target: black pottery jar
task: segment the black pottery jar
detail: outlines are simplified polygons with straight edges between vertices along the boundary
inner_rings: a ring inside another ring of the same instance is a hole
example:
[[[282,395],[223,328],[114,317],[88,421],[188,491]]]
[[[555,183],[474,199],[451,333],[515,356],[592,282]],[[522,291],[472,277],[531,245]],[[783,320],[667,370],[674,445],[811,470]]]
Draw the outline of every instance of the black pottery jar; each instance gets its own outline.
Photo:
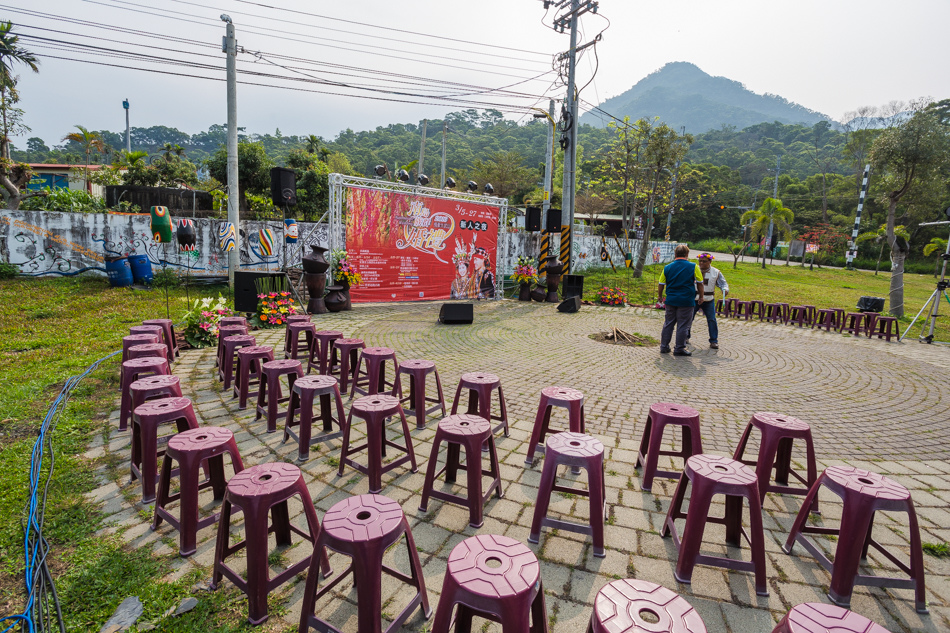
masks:
[[[306,310],[312,314],[324,314],[328,312],[324,297],[327,279],[326,273],[331,266],[324,256],[329,250],[318,245],[310,245],[312,252],[302,257],[302,265],[305,275],[305,281],[310,299]]]

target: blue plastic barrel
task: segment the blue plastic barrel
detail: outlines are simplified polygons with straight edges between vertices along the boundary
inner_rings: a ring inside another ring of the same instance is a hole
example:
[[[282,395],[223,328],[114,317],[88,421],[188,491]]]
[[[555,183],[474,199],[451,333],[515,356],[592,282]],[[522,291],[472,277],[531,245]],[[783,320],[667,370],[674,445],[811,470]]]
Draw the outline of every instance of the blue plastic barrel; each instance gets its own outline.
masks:
[[[133,279],[135,283],[151,284],[153,277],[152,267],[147,255],[128,255],[128,261],[130,266]]]
[[[105,263],[106,270],[111,286],[116,287],[123,287],[132,285],[133,281],[133,277],[128,258],[124,257],[116,258],[108,258],[107,256]]]

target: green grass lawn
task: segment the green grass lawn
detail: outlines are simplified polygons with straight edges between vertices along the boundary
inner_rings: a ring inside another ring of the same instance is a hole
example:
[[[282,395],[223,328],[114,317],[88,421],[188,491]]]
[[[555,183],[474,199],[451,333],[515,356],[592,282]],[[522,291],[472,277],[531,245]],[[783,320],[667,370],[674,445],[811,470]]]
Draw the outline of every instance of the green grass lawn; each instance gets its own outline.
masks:
[[[734,269],[731,261],[715,262],[729,283],[731,296],[741,299],[755,299],[767,302],[783,302],[795,305],[814,305],[819,308],[843,308],[853,311],[860,296],[889,297],[890,274],[865,271],[802,267],[796,263],[785,267],[784,262],[768,265],[764,271],[760,264],[740,263]],[[597,291],[603,286],[617,287],[626,292],[630,303],[640,305],[652,305],[656,299],[656,282],[662,270],[662,266],[647,266],[641,279],[633,278],[632,269],[618,268],[616,274],[609,268],[584,271],[584,299],[596,301]],[[902,332],[928,299],[936,287],[936,279],[931,275],[904,274],[905,317],[901,321]],[[934,340],[950,342],[950,305],[943,299]],[[907,339],[915,339],[921,330],[919,321]]]

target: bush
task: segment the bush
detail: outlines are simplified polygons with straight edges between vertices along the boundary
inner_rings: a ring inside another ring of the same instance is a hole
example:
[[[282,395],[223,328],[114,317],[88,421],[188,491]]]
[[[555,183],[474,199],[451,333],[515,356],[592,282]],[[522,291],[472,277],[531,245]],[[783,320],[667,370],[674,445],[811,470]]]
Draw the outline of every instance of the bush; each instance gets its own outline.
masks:
[[[47,196],[33,196],[22,203],[21,208],[25,210],[40,210],[60,212],[95,213],[106,211],[107,207],[104,199],[93,196],[85,191],[79,190],[45,188]]]
[[[176,270],[172,268],[163,268],[163,269],[155,273],[151,285],[155,288],[178,288],[181,284],[181,280],[180,276]]]
[[[20,269],[17,265],[6,262],[0,262],[0,279],[10,279],[16,277],[20,273]]]
[[[731,240],[720,238],[713,238],[702,240],[690,246],[691,250],[699,252],[708,251],[723,253],[730,253],[733,246],[737,244],[737,243]]]

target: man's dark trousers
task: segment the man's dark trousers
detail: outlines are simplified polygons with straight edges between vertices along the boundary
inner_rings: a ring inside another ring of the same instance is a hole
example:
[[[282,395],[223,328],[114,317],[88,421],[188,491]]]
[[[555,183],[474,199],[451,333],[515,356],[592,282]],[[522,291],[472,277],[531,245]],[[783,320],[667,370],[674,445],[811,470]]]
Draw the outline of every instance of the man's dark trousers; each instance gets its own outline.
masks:
[[[674,324],[676,329],[676,342],[674,352],[680,352],[685,351],[685,346],[686,340],[694,314],[695,309],[694,306],[673,306],[667,305],[665,309],[665,321],[662,330],[660,347],[661,351],[669,350],[673,334]]]

